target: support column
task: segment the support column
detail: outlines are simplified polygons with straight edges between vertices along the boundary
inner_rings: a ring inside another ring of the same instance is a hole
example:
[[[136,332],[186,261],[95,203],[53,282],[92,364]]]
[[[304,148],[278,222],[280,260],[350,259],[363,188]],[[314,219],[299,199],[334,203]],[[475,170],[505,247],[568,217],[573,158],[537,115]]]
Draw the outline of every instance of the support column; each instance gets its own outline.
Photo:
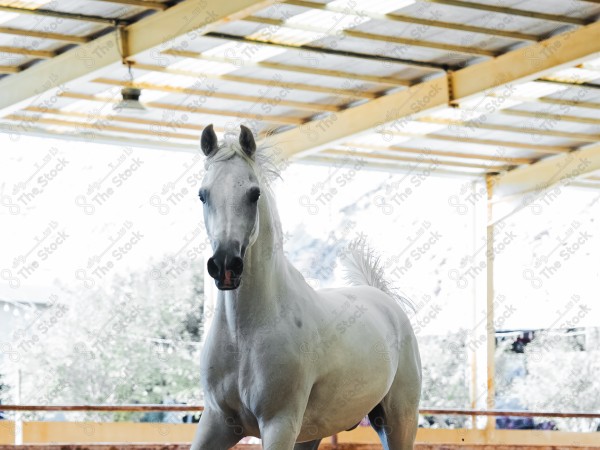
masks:
[[[493,194],[493,179],[490,174],[486,176],[487,196],[487,219],[486,266],[487,270],[486,277],[487,286],[486,290],[487,294],[486,317],[487,349],[487,387],[486,408],[492,411],[495,407],[495,349],[494,304],[495,293],[494,288],[494,235],[495,229],[493,217],[493,205],[491,201]],[[495,429],[495,417],[489,415],[486,425],[486,435],[492,433]]]
[[[472,182],[470,194],[467,199],[471,214],[472,226],[472,239],[469,264],[469,270],[465,272],[465,280],[468,281],[471,289],[472,305],[471,329],[466,339],[467,351],[471,361],[470,405],[472,409],[484,410],[488,408],[488,331],[488,269],[490,265],[488,258],[488,199],[486,180],[479,178]],[[487,416],[472,416],[472,427],[476,429],[485,429],[490,422]]]

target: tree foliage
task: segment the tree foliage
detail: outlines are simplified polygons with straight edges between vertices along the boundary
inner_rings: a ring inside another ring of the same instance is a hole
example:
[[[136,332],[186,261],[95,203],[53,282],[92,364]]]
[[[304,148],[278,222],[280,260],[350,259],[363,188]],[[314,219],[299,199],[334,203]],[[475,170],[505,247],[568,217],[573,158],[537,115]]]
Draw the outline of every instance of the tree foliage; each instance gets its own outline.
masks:
[[[502,387],[501,394],[507,399],[529,410],[569,412],[578,411],[600,411],[600,350],[598,346],[598,329],[588,329],[584,346],[581,339],[565,338],[556,333],[541,333],[525,348],[524,355],[519,355],[506,351],[496,357],[503,367],[517,367],[521,365],[517,360],[521,359],[526,373],[522,376],[510,377]],[[600,421],[596,419],[571,419],[557,418],[553,420],[561,431],[597,431]]]
[[[59,326],[54,326],[37,345],[25,353],[22,361],[24,402],[45,404],[124,403],[200,402],[199,371],[199,359],[203,306],[203,270],[201,264],[167,258],[146,269],[115,277],[108,287],[83,288],[75,291],[66,291],[61,301],[66,312],[60,320]],[[132,415],[120,415],[121,420]]]

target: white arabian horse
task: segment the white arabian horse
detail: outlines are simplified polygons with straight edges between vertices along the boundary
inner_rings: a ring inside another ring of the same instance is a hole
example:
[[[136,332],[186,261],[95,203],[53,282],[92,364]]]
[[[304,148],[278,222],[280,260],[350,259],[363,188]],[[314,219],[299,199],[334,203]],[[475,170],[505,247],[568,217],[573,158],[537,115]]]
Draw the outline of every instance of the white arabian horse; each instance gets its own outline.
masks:
[[[242,125],[239,141],[227,140],[219,144],[211,124],[202,131],[201,147],[206,157],[206,173],[199,192],[203,207],[205,225],[214,253],[207,263],[208,272],[219,290],[214,318],[201,357],[201,377],[206,401],[191,450],[226,450],[246,436],[261,437],[264,450],[315,450],[322,438],[354,428],[367,414],[386,450],[412,450],[416,433],[421,385],[421,365],[416,339],[408,319],[400,303],[383,278],[378,261],[364,244],[355,246],[348,259],[353,287],[315,291],[285,257],[282,248],[282,231],[274,200],[268,185],[269,161],[262,148],[257,150],[252,132]]]

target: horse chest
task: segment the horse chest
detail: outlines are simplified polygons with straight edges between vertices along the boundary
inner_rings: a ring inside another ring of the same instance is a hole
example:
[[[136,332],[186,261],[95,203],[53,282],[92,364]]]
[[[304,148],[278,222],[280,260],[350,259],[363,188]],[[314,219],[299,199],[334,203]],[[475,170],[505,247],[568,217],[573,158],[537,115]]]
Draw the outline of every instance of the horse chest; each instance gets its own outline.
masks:
[[[255,416],[260,410],[271,407],[281,399],[281,395],[272,395],[273,392],[292,392],[307,383],[307,374],[297,356],[283,338],[274,343],[267,337],[261,335],[235,342],[225,339],[207,349],[203,357],[202,377],[206,399],[222,410],[235,412],[239,415]]]

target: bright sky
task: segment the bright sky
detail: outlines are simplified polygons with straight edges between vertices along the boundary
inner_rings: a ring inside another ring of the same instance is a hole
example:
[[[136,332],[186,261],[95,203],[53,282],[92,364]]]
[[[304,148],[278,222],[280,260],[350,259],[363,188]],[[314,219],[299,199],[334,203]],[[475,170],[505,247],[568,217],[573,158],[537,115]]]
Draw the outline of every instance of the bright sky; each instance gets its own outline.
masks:
[[[94,143],[21,136],[16,141],[1,133],[0,185],[1,193],[0,214],[0,298],[41,301],[57,290],[55,280],[70,286],[103,282],[117,272],[146,267],[149,260],[174,252],[189,258],[201,256],[204,240],[200,202],[196,197],[204,161],[197,154],[111,146]],[[417,318],[422,333],[437,334],[478,323],[471,308],[474,295],[485,296],[481,264],[486,262],[481,237],[474,234],[474,209],[482,226],[483,201],[470,205],[471,183],[465,179],[429,176],[426,167],[415,167],[410,175],[367,170],[359,162],[337,169],[296,163],[286,170],[275,188],[284,229],[304,243],[312,237],[333,240],[362,231],[381,254],[389,277],[421,306]],[[499,303],[496,311],[504,317],[499,328],[546,327],[583,314],[577,324],[600,325],[597,286],[600,279],[600,240],[595,219],[600,212],[599,191],[565,189],[554,199],[542,198],[536,214],[531,207],[520,212],[499,227],[499,242],[505,242],[496,255],[496,289],[506,299]],[[316,287],[315,272],[333,270],[307,253],[294,261]],[[345,231],[343,222],[349,217],[353,222],[350,232]],[[346,207],[356,210],[352,217],[339,211]],[[572,296],[579,296],[572,309],[566,309]],[[590,305],[591,310],[580,314],[580,304]],[[559,263],[553,274],[543,268]]]

